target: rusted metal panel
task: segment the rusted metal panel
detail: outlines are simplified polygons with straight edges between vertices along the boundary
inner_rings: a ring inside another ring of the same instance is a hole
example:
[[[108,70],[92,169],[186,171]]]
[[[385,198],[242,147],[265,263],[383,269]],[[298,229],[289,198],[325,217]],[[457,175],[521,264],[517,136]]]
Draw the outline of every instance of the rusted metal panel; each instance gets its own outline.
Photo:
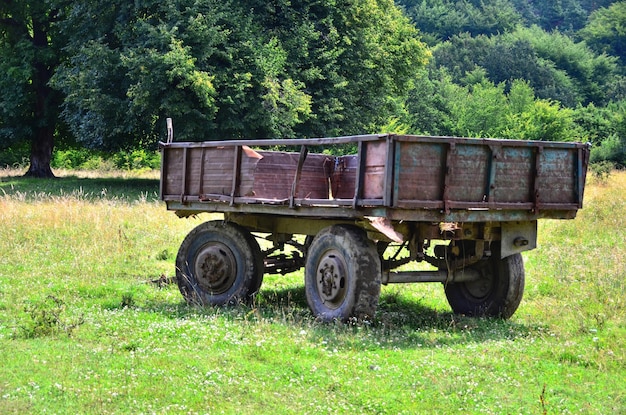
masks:
[[[262,199],[289,199],[298,161],[299,154],[268,151],[254,151],[247,147],[215,147],[165,148],[164,152],[167,162],[163,170],[163,198],[183,196],[207,200],[220,198],[216,196],[241,197],[254,197]],[[328,199],[329,195],[328,177],[332,162],[327,156],[312,153],[306,159],[302,167],[299,190],[295,196],[303,198]],[[185,160],[185,152],[189,153]]]
[[[566,209],[579,202],[579,186],[578,177],[586,175],[586,163],[578,163],[580,146],[551,143],[525,142],[510,140],[485,140],[457,138],[446,138],[438,141],[428,138],[422,141],[413,137],[402,137],[396,144],[396,156],[394,170],[394,206],[406,208],[439,208],[447,210],[451,208],[501,209],[538,208],[545,205],[555,209],[559,203]]]
[[[359,170],[359,156],[363,159],[363,172],[361,193],[358,198],[367,199],[383,199],[386,189],[385,183],[386,173],[386,168],[388,161],[388,150],[386,140],[376,141],[364,142],[362,148],[362,156],[356,155],[339,156],[334,159],[331,181],[332,196],[337,199],[352,199],[355,195],[357,179],[357,174]]]
[[[489,167],[491,152],[489,147],[485,146],[478,147],[465,144],[456,143],[449,151],[451,155],[450,160],[451,164],[447,166],[450,178],[449,180],[448,201],[462,201],[476,203],[484,202],[486,198],[485,185],[488,181]]]
[[[246,165],[242,165],[242,170],[254,179],[250,187],[241,189],[241,195],[252,196],[269,199],[286,199],[290,197],[292,187],[300,155],[295,153],[258,151],[262,158],[256,160],[249,158],[248,161],[255,161]],[[329,199],[329,178],[332,161],[328,156],[317,154],[308,154],[303,164],[297,192],[295,198]]]

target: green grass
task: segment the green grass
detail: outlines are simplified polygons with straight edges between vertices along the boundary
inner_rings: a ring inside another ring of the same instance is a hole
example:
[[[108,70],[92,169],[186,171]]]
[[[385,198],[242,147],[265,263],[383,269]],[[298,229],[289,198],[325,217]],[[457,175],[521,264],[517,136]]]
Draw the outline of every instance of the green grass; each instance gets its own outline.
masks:
[[[384,286],[378,314],[373,322],[361,326],[317,323],[306,306],[301,272],[280,276],[267,276],[255,305],[230,308],[197,308],[186,305],[174,284],[160,285],[152,282],[172,275],[176,249],[188,231],[211,216],[180,220],[159,201],[157,177],[76,177],[71,175],[48,181],[26,180],[9,171],[0,173],[0,413],[161,414],[257,414],[354,414],[442,413],[509,414],[593,414],[626,413],[625,242],[626,173],[613,173],[606,182],[587,186],[585,207],[574,221],[541,221],[539,248],[524,255],[527,275],[526,293],[518,312],[508,321],[453,316],[438,283]]]

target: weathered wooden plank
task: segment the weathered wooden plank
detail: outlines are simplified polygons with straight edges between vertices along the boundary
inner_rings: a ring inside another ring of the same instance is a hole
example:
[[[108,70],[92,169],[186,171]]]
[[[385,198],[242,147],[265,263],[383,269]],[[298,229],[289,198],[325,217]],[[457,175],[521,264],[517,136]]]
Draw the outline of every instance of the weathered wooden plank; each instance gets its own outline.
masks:
[[[446,155],[445,148],[447,146],[445,142],[428,142],[417,144],[406,142],[398,142],[396,148],[394,195],[396,200],[415,200],[435,202],[443,202],[443,190],[445,173],[443,169]]]

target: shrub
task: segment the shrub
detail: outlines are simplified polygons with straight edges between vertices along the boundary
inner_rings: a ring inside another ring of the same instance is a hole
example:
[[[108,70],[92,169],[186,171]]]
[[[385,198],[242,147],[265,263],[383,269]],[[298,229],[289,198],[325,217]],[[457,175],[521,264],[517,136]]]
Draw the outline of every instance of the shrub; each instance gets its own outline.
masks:
[[[28,165],[29,161],[29,150],[27,146],[15,146],[10,148],[4,149],[0,152],[0,167],[24,168]]]
[[[605,184],[610,176],[612,171],[615,167],[613,163],[609,161],[604,160],[594,163],[590,164],[589,168],[593,178],[599,183]]]
[[[85,322],[82,316],[72,319],[67,316],[65,303],[60,299],[52,295],[49,295],[40,301],[30,304],[25,307],[25,311],[28,316],[21,325],[18,326],[18,330],[14,333],[14,337],[19,338],[36,338],[46,336],[53,336],[63,334],[70,336],[75,329]]]
[[[132,170],[143,170],[158,169],[160,165],[160,154],[157,152],[140,149],[128,151],[121,151],[112,155],[105,153],[86,149],[86,148],[55,149],[51,163],[51,167],[57,169],[75,169],[101,171],[107,171],[115,169]]]
[[[143,149],[136,149],[129,151],[122,151],[113,155],[113,163],[117,168],[127,170],[135,170],[158,169],[160,165],[160,153],[152,151],[148,151]]]
[[[51,167],[55,168],[72,169],[78,169],[92,157],[93,157],[93,153],[88,150],[83,148],[73,149],[57,150],[53,152],[53,157],[51,163]]]
[[[600,145],[592,148],[591,157],[591,162],[594,163],[602,161],[609,161],[622,166],[626,166],[626,140],[615,134],[614,134],[609,137],[600,143]]]

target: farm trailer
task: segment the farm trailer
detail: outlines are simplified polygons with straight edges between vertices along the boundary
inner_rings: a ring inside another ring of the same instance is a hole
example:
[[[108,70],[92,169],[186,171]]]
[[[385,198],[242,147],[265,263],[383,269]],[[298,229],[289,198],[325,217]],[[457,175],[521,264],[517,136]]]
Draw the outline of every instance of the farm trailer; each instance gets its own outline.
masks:
[[[223,212],[223,220],[205,222],[191,231],[183,240],[176,259],[177,284],[187,302],[205,305],[226,305],[250,300],[260,288],[264,273],[283,274],[304,268],[304,284],[308,305],[315,316],[325,321],[373,318],[382,285],[394,283],[442,282],[447,299],[454,313],[507,318],[514,314],[522,299],[525,276],[521,252],[536,248],[538,219],[573,219],[581,208],[590,149],[589,144],[401,135],[369,135],[333,138],[191,142],[173,142],[170,127],[167,142],[161,143],[162,159],[160,197],[180,218],[207,212]],[[349,148],[357,154],[340,156],[323,154],[325,148]],[[418,262],[429,263],[428,270],[398,271],[400,266]]]

